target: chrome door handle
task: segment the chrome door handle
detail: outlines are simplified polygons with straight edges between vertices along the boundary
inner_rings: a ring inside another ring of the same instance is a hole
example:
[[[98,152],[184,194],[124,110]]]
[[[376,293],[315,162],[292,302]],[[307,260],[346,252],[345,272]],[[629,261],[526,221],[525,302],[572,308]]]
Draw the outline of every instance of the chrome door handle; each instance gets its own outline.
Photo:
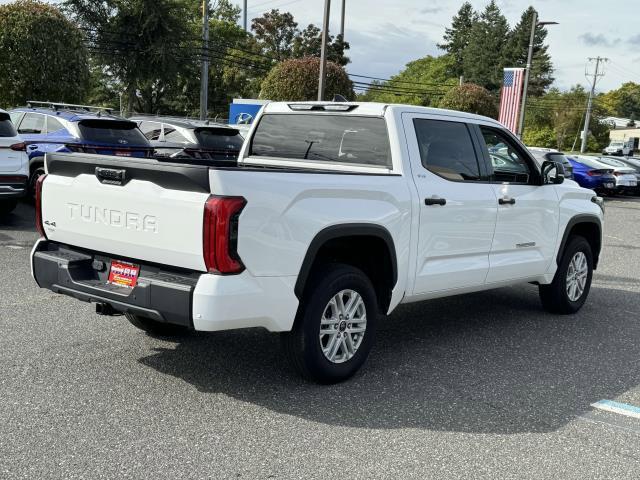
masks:
[[[499,203],[500,205],[504,205],[508,204],[513,205],[517,202],[516,201],[515,199],[508,196],[505,196],[499,199]]]
[[[446,199],[437,197],[433,197],[429,198],[425,198],[425,205],[429,206],[436,205],[445,206],[446,204]]]

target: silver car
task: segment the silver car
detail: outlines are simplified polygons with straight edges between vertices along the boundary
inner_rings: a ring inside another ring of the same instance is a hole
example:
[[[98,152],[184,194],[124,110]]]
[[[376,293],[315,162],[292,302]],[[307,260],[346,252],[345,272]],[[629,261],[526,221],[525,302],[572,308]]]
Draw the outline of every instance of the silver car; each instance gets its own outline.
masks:
[[[154,148],[157,158],[178,158],[182,160],[207,161],[223,164],[236,163],[244,139],[237,128],[233,128],[225,124],[212,123],[204,121],[166,117],[157,117],[137,116],[129,119],[137,122],[140,129]]]

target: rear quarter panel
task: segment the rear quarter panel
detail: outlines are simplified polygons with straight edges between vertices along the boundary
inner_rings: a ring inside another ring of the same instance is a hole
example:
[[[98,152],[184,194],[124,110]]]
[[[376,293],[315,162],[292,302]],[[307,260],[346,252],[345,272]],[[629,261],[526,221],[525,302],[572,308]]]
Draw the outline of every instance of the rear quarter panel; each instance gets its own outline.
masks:
[[[255,276],[297,276],[311,242],[320,231],[329,226],[354,223],[369,223],[385,227],[394,239],[399,274],[392,301],[392,309],[402,297],[406,288],[411,230],[411,197],[406,178],[400,175],[365,175],[276,171],[236,170],[211,170],[210,179],[212,192],[219,195],[242,196],[248,201],[240,217],[239,229],[238,252],[248,271]]]

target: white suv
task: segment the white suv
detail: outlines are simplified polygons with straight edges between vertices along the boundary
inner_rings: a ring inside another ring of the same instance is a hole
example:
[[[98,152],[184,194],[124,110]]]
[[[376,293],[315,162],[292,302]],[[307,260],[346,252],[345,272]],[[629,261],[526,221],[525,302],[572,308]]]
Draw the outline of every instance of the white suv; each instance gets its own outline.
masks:
[[[3,216],[11,212],[16,207],[18,198],[26,196],[29,171],[28,158],[26,151],[26,147],[22,140],[18,135],[14,127],[9,115],[6,111],[0,109],[0,216]]]

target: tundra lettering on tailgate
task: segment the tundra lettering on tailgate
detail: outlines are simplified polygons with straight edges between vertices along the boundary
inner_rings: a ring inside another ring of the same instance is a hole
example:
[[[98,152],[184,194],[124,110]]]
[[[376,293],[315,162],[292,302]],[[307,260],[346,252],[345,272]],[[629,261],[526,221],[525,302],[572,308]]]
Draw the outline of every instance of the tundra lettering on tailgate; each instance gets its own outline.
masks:
[[[144,215],[136,212],[126,211],[89,205],[71,203],[67,203],[70,220],[80,220],[89,223],[95,223],[120,228],[154,233],[158,233],[158,226],[157,217],[150,215]]]

